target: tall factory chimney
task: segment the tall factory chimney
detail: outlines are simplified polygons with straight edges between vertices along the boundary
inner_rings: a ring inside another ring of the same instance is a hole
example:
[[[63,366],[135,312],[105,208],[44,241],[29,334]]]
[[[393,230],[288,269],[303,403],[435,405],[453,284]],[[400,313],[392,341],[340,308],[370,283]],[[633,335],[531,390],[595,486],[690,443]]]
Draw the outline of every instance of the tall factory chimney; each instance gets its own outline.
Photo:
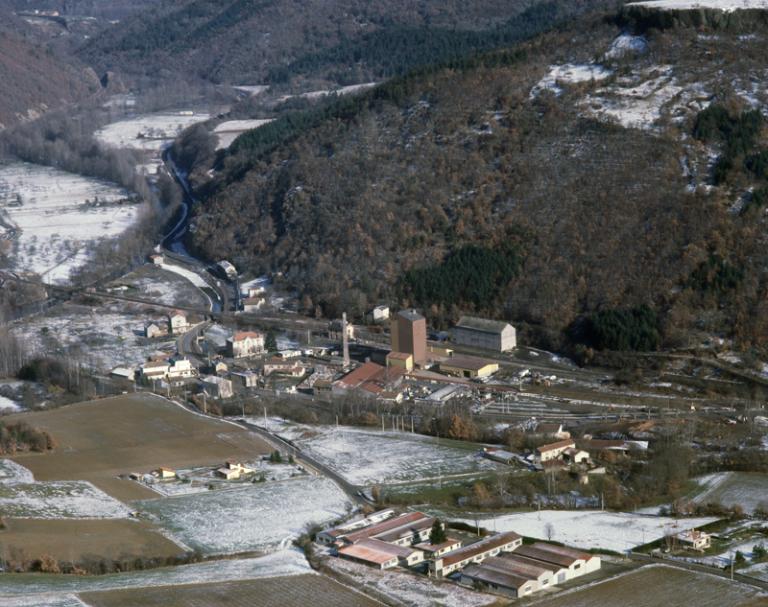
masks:
[[[346,370],[350,365],[350,360],[349,351],[348,336],[347,321],[346,312],[342,312],[342,333],[343,355],[343,365]]]

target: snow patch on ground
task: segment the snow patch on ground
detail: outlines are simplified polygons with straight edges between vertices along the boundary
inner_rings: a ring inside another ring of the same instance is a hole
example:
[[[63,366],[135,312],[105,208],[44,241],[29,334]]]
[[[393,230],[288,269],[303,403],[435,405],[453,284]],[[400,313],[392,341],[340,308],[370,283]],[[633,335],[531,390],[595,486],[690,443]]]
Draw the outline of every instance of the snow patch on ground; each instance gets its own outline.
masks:
[[[237,120],[227,121],[220,124],[214,129],[214,133],[217,137],[217,144],[216,149],[225,149],[231,146],[235,139],[245,132],[261,127],[273,121],[275,119],[256,119],[252,120]]]
[[[7,485],[22,483],[34,483],[34,477],[31,471],[25,467],[18,464],[12,460],[8,459],[0,459],[0,484]]]
[[[16,269],[40,274],[48,282],[66,283],[72,270],[80,267],[87,262],[90,249],[101,239],[120,235],[136,221],[141,205],[117,202],[129,200],[130,193],[111,183],[29,163],[14,163],[0,167],[0,231],[9,236],[15,247],[13,262]],[[97,199],[102,206],[95,205]]]
[[[199,288],[210,288],[207,282],[198,274],[186,268],[172,264],[164,263],[159,266],[165,270],[175,273],[187,279],[195,286]]]
[[[684,90],[673,76],[669,67],[658,68],[660,75],[640,82],[632,86],[615,86],[598,90],[584,99],[583,105],[588,113],[599,119],[615,122],[626,128],[652,129],[662,116],[663,109]]]
[[[628,34],[623,34],[615,38],[605,56],[607,59],[614,59],[622,57],[629,54],[642,54],[648,52],[648,44],[645,38],[641,36],[636,36]]]
[[[12,326],[12,332],[25,343],[32,353],[64,354],[81,361],[88,367],[108,371],[118,366],[136,366],[159,349],[174,344],[170,340],[166,342],[150,341],[142,337],[143,325],[150,317],[128,315],[110,311],[108,308],[86,312],[72,309],[55,315],[33,317]]]
[[[569,63],[567,64],[550,66],[550,70],[548,74],[541,79],[532,89],[530,93],[530,98],[534,98],[546,90],[552,91],[556,96],[562,93],[561,83],[570,84],[603,80],[607,78],[612,74],[611,70],[596,64],[577,64]]]
[[[361,485],[411,483],[421,481],[439,482],[453,476],[477,474],[497,469],[501,466],[480,456],[478,450],[464,443],[409,433],[389,430],[365,429],[342,426],[300,426],[288,424],[273,428],[276,422],[270,421],[270,430],[295,441],[311,455],[335,470],[351,483]],[[262,420],[254,418],[252,423],[261,424]]]
[[[42,576],[38,574],[19,574],[0,576],[0,605],[14,605],[10,600],[17,601],[35,596],[42,597],[56,593],[60,596],[66,593],[109,590],[127,588],[155,587],[243,580],[307,574],[312,572],[303,554],[298,549],[289,548],[256,558],[212,561],[203,563],[136,572],[98,576]],[[28,607],[21,602],[19,607]]]
[[[185,496],[137,502],[136,508],[151,515],[167,530],[186,544],[207,554],[229,554],[247,551],[270,550],[286,545],[304,531],[307,525],[316,523],[323,525],[342,517],[348,510],[350,502],[337,486],[327,479],[316,477],[305,477],[270,483],[254,483],[242,488],[212,491]]]
[[[23,408],[16,402],[11,399],[4,396],[0,395],[0,411],[19,411]]]
[[[551,539],[572,546],[584,549],[597,548],[621,552],[661,538],[670,533],[674,533],[703,526],[719,519],[711,517],[685,518],[678,519],[629,513],[578,510],[574,511],[560,510],[543,510],[539,512],[517,513],[488,518],[480,515],[476,518],[467,518],[455,519],[472,526],[478,525],[492,531],[502,532],[513,531],[525,536],[548,540],[547,525],[551,523],[553,533]]]
[[[94,518],[103,519],[126,518],[131,513],[129,509],[88,482],[80,481],[59,481],[26,483],[15,481],[0,484],[0,511],[3,516],[18,518],[53,519],[70,518]]]
[[[737,10],[752,9],[768,9],[768,0],[647,0],[647,1],[628,3],[627,7],[638,6],[668,10],[680,10],[703,9],[721,10],[725,12],[733,12]]]

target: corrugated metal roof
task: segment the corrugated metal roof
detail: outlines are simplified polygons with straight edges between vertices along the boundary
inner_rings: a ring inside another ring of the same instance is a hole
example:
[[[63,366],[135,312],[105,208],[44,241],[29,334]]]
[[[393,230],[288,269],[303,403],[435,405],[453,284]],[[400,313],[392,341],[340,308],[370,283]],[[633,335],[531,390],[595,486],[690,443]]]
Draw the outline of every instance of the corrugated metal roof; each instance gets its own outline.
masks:
[[[407,513],[371,526],[362,529],[350,534],[346,537],[347,541],[354,543],[366,538],[376,536],[407,525],[411,525],[419,521],[429,519],[426,515],[420,512],[415,512],[411,513]]]
[[[507,322],[468,316],[462,316],[456,326],[456,328],[465,329],[495,334],[500,334],[507,326],[511,326]]]
[[[531,579],[538,579],[540,576],[551,573],[551,571],[536,564],[519,560],[514,558],[514,552],[507,557],[492,557],[485,560],[483,564],[493,569]]]
[[[462,575],[478,581],[484,582],[517,590],[532,580],[528,579],[487,567],[483,564],[479,565],[471,565],[467,567],[462,571]]]
[[[470,559],[521,538],[521,536],[513,532],[505,532],[507,533],[498,534],[484,539],[480,541],[447,554],[443,558],[443,567],[444,567]]]

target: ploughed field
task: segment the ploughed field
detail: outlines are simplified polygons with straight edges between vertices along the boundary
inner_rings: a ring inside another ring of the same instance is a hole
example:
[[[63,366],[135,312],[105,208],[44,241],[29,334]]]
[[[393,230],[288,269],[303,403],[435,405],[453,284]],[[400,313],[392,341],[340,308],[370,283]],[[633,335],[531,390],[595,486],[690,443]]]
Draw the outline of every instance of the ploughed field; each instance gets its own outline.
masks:
[[[155,497],[157,494],[137,483],[116,477],[133,472],[147,472],[162,466],[175,468],[222,463],[229,457],[248,459],[270,452],[268,445],[256,436],[232,424],[195,415],[160,397],[147,394],[130,394],[101,400],[82,403],[48,411],[19,414],[8,417],[9,421],[23,420],[32,426],[46,430],[53,435],[59,446],[54,451],[43,454],[23,454],[13,457],[16,461],[30,470],[38,481],[61,480],[86,480],[121,501]]]
[[[146,588],[81,594],[80,598],[92,607],[133,607],[137,605],[144,607],[264,607],[278,604],[282,607],[305,607],[309,605],[343,607],[373,607],[380,604],[351,589],[325,577],[313,574],[211,584]]]
[[[537,607],[603,607],[617,605],[624,607],[658,607],[662,605],[673,605],[677,607],[755,607],[768,605],[768,594],[749,586],[712,575],[693,572],[660,565],[653,565],[571,592],[567,592],[553,599],[537,603]]]
[[[162,535],[158,533],[147,523],[128,519],[93,520],[89,519],[21,519],[5,518],[6,528],[0,531],[0,544],[9,556],[13,555],[20,560],[41,558],[44,554],[58,561],[79,562],[95,556],[111,560],[132,559],[145,556],[160,557],[171,557],[183,555],[184,550]]]

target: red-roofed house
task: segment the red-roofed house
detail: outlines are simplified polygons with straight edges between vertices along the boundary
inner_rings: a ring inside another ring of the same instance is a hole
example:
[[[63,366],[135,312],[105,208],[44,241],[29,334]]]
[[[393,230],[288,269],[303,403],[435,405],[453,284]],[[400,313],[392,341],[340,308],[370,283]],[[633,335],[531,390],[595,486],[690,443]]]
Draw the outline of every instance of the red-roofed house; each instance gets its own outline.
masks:
[[[265,346],[265,337],[263,333],[251,331],[236,332],[232,337],[227,339],[227,350],[229,355],[235,358],[240,358],[262,353]]]

